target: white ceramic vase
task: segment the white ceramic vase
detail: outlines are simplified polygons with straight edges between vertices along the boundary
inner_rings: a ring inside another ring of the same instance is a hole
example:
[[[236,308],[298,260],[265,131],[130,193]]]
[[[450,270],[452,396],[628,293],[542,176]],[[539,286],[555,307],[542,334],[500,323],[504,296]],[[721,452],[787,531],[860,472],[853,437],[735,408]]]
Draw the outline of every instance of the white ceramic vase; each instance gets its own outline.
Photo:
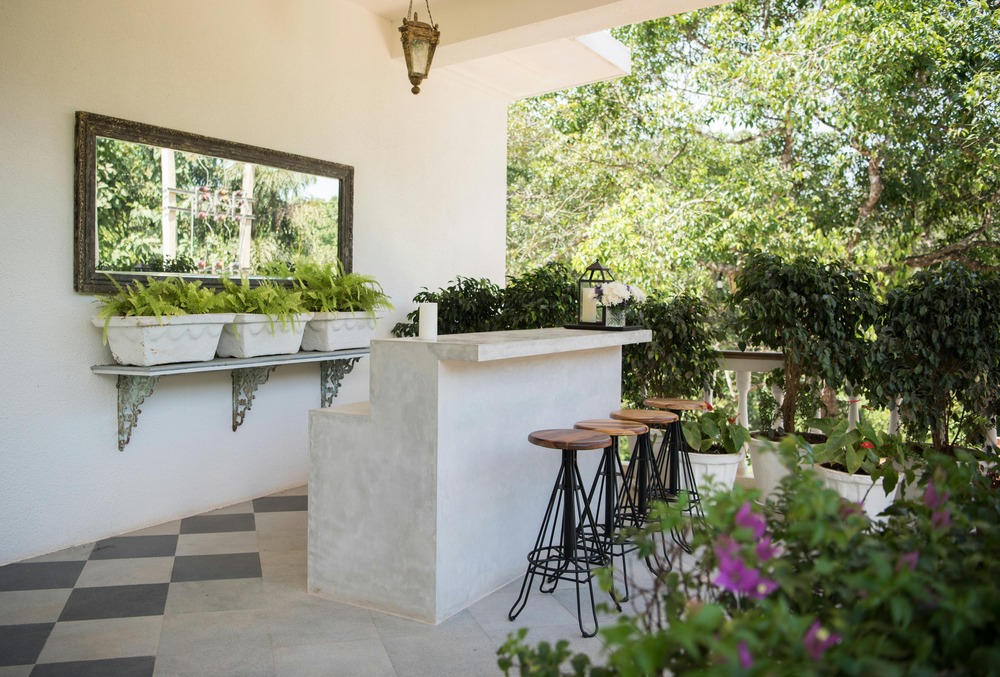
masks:
[[[837,491],[839,495],[849,501],[862,504],[865,513],[872,521],[884,521],[884,517],[878,516],[895,501],[896,491],[886,493],[883,486],[883,478],[879,478],[873,485],[871,476],[860,474],[852,474],[835,470],[821,466],[814,466],[820,473],[827,487]]]
[[[745,454],[741,451],[735,454],[710,454],[689,452],[695,482],[700,495],[705,496],[715,491],[727,491],[733,489],[739,465],[745,461]]]
[[[262,314],[236,314],[232,322],[224,326],[218,345],[217,354],[221,357],[247,358],[266,355],[293,354],[299,351],[307,323],[313,313],[302,313],[295,316],[293,320],[282,322]]]
[[[224,326],[233,320],[234,314],[195,314],[191,315],[153,317],[149,316],[111,317],[108,326],[108,344],[116,361],[122,365],[147,366],[175,363],[208,361],[214,358]],[[103,328],[106,321],[101,318],[93,318],[93,325]]]
[[[376,327],[376,320],[383,318],[385,314],[377,314],[375,318],[364,312],[316,312],[306,325],[301,347],[302,351],[332,351],[345,349],[369,347]]]

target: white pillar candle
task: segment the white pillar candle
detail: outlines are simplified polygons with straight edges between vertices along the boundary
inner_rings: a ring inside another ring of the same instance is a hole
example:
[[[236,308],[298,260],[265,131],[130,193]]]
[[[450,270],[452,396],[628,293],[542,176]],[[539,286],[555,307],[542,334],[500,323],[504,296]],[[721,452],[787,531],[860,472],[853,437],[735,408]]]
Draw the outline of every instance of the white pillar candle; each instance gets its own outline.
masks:
[[[436,303],[419,303],[419,338],[423,340],[437,340],[437,326],[438,308]]]
[[[584,297],[581,301],[582,312],[581,313],[581,321],[585,323],[596,323],[598,320],[597,300],[593,288],[584,288],[582,293]]]

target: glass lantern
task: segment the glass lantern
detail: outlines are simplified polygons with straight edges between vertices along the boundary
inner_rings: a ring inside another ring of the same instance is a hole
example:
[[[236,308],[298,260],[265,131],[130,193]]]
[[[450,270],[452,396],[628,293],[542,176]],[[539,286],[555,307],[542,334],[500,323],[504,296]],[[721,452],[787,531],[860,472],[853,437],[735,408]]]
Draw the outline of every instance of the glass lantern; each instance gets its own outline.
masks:
[[[599,304],[594,292],[594,288],[600,285],[614,280],[610,270],[602,265],[598,260],[588,267],[578,281],[579,303],[578,321],[581,326],[605,326],[605,308]]]

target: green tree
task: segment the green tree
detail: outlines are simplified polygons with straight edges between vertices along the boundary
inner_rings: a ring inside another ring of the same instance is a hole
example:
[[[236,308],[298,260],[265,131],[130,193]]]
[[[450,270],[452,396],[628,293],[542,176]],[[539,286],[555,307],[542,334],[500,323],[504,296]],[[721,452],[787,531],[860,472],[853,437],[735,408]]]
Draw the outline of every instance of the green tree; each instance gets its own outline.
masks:
[[[574,259],[578,265],[597,257],[628,279],[653,289],[680,290],[705,285],[706,273],[724,273],[730,280],[742,263],[742,252],[758,247],[777,253],[844,257],[869,271],[895,277],[942,260],[961,260],[974,269],[1000,267],[995,217],[1000,190],[1000,12],[984,0],[833,1],[741,0],[621,29],[615,34],[633,49],[633,72],[629,77],[518,103],[511,110],[509,157],[509,264],[514,273],[538,259]]]

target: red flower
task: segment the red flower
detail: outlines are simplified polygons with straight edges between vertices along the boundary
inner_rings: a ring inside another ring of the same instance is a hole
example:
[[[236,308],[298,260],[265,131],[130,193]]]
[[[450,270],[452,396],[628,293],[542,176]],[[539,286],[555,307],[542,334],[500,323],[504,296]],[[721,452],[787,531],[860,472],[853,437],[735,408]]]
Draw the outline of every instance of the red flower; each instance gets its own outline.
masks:
[[[866,440],[859,445],[863,448],[870,449],[874,449],[875,445],[871,442]]]
[[[707,401],[704,402],[706,403],[704,403],[708,411],[714,411],[712,404]]]

